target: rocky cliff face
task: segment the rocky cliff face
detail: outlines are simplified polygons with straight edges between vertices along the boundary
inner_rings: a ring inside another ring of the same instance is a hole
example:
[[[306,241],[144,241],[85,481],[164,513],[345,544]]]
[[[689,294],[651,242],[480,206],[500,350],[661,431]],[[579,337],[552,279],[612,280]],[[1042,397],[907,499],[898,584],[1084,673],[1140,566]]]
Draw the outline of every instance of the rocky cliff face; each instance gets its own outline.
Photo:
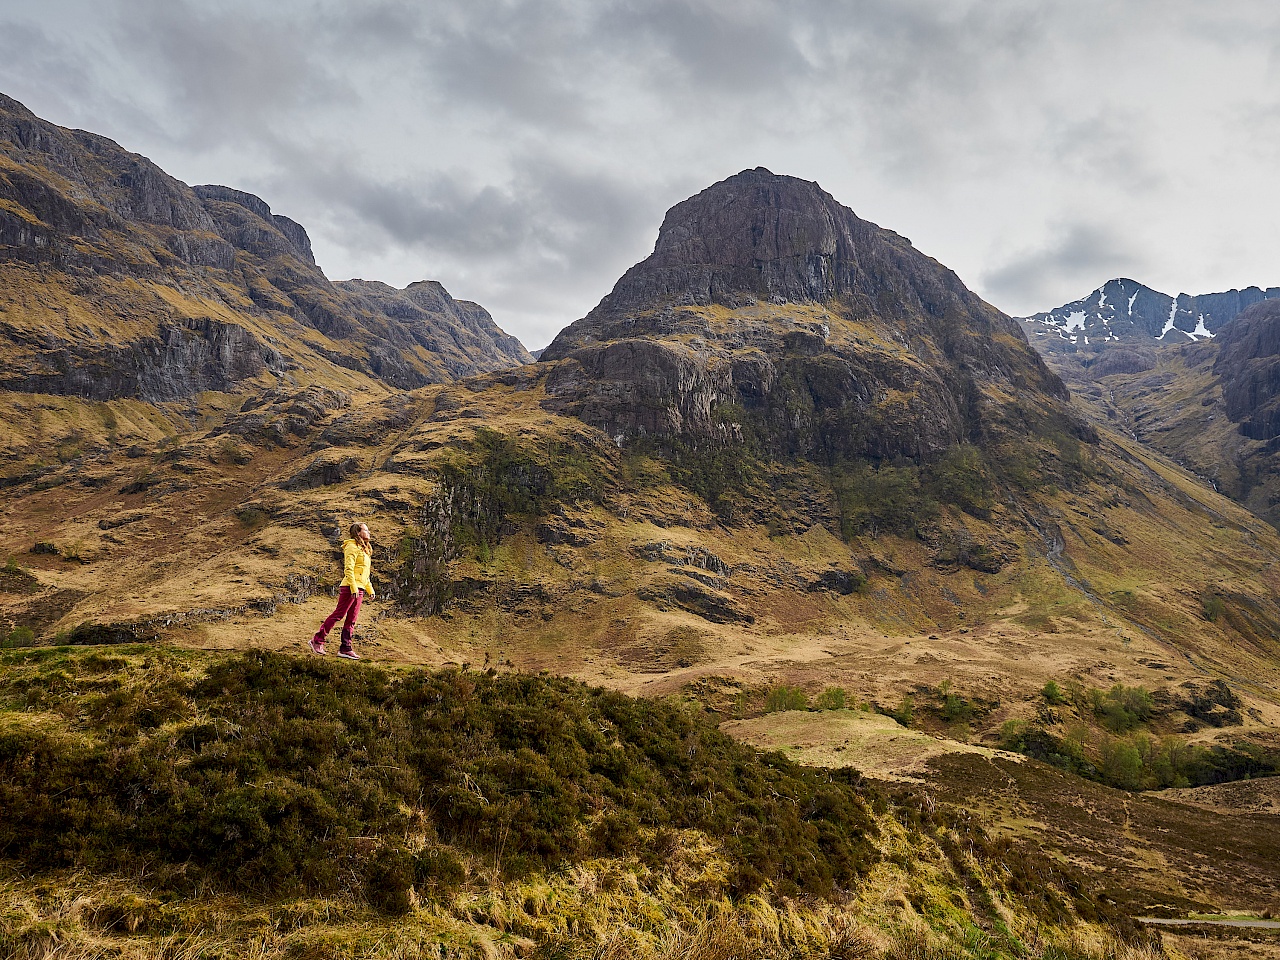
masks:
[[[1255,440],[1270,441],[1280,436],[1280,301],[1268,300],[1249,307],[1222,330],[1217,342],[1219,351],[1212,369],[1220,381],[1227,414],[1245,436]]]
[[[105,399],[124,396],[159,402],[191,397],[207,390],[238,390],[242,381],[262,381],[255,386],[317,378],[356,387],[362,379],[401,390],[532,361],[518,341],[502,332],[479,306],[456,303],[438,284],[416,284],[402,292],[383,287],[372,298],[362,285],[331,284],[316,264],[305,229],[255,196],[220,185],[189,187],[104,137],[47,124],[14,100],[0,96],[0,353],[5,361],[2,388]]]
[[[929,458],[961,442],[982,442],[1020,423],[1014,408],[1025,401],[1055,415],[1066,389],[1028,346],[1016,324],[970,292],[951,271],[915,250],[905,238],[858,218],[817,185],[757,168],[724,180],[668,211],[652,255],[628,271],[594,311],[559,334],[540,359],[555,364],[546,386],[556,409],[569,410],[620,440],[644,436],[741,440],[748,435],[778,453],[816,457]]]

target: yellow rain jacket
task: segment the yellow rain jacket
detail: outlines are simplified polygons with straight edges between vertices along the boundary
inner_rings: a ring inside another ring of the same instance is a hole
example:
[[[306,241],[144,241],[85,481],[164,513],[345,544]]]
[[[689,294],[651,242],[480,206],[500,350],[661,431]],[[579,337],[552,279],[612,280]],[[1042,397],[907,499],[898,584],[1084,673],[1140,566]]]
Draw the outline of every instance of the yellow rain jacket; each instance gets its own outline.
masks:
[[[348,539],[343,542],[344,564],[344,577],[339,586],[347,586],[352,592],[358,589],[364,590],[367,596],[371,598],[375,595],[370,582],[371,568],[371,555],[366,553],[359,543],[353,539]]]

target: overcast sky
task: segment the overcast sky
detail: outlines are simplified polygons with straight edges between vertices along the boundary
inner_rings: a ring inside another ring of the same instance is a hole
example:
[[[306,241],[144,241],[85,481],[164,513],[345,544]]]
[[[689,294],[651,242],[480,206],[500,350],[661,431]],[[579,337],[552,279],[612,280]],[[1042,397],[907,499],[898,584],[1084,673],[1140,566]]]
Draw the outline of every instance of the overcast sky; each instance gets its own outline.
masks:
[[[1170,294],[1280,283],[1280,4],[1256,0],[498,0],[1,0],[0,89],[52,122],[104,133],[187,183],[221,183],[252,192],[308,228],[320,266],[332,279],[439,280],[457,297],[476,300],[533,349],[594,306],[626,268],[649,254],[666,208],[718,180],[754,165],[816,181],[859,215],[904,234],[999,308],[1018,316],[1074,300],[1116,275],[1132,277]]]

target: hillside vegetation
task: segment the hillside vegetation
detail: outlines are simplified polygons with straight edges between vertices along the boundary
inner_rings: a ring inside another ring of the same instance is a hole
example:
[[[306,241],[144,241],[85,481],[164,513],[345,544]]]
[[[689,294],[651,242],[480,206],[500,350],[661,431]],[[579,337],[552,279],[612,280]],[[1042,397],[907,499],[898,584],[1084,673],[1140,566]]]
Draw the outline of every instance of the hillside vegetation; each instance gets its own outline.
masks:
[[[8,956],[242,956],[252,940],[254,956],[430,956],[647,957],[683,955],[756,957],[1117,957],[1114,918],[1079,876],[1010,843],[993,841],[965,814],[905,794],[887,797],[849,771],[817,772],[747,748],[719,733],[698,707],[629,698],[564,680],[515,674],[387,670],[264,654],[209,659],[162,649],[128,647],[93,651],[61,648],[6,654],[1,692],[0,770],[5,810],[0,849],[6,858],[1,935]]]

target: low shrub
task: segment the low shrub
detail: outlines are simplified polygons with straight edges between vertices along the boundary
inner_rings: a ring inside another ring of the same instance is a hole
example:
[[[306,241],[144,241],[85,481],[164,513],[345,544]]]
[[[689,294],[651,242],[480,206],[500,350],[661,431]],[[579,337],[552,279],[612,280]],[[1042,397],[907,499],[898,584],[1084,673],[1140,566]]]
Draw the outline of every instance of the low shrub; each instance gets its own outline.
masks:
[[[34,645],[36,640],[34,632],[30,627],[20,625],[8,632],[3,641],[3,647],[8,648],[29,647]]]
[[[1150,720],[1155,708],[1151,695],[1142,687],[1128,687],[1121,683],[1117,683],[1105,692],[1095,689],[1089,691],[1092,710],[1106,729],[1114,733],[1124,733]]]
[[[769,882],[781,894],[826,896],[851,885],[876,858],[867,837],[874,832],[856,772],[806,770],[775,754],[759,754],[725,736],[701,713],[678,704],[637,700],[563,679],[456,671],[390,674],[376,667],[254,653],[216,663],[200,681],[154,666],[116,672],[73,653],[53,662],[30,661],[21,674],[0,678],[0,688],[66,716],[79,735],[21,726],[0,733],[0,851],[31,868],[146,869],[158,884],[190,888],[204,883],[266,892],[342,890],[356,876],[369,902],[388,913],[406,909],[410,885],[445,893],[464,881],[469,856],[513,877],[597,854],[648,856],[655,831],[697,829],[716,841],[730,866],[729,891],[742,896]]]
[[[1064,705],[1066,702],[1066,697],[1061,688],[1054,680],[1048,680],[1041,690],[1041,695],[1046,702],[1051,705]]]
[[[815,700],[814,705],[818,710],[842,710],[847,708],[847,693],[843,687],[826,687]]]
[[[766,695],[765,704],[765,712],[769,713],[793,710],[807,710],[809,706],[808,696],[799,687],[791,687],[784,684],[778,684],[771,688]]]

